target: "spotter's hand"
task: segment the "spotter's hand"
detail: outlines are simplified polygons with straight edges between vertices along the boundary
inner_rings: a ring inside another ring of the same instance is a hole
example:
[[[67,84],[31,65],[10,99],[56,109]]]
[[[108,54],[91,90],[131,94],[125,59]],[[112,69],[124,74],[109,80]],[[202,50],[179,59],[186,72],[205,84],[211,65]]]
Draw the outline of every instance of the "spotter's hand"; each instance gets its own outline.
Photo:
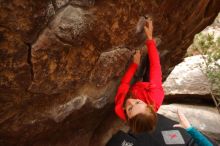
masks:
[[[188,120],[183,113],[179,112],[179,109],[177,112],[179,120],[179,124],[172,125],[174,126],[172,127],[177,127],[186,129],[190,127],[191,126]]]

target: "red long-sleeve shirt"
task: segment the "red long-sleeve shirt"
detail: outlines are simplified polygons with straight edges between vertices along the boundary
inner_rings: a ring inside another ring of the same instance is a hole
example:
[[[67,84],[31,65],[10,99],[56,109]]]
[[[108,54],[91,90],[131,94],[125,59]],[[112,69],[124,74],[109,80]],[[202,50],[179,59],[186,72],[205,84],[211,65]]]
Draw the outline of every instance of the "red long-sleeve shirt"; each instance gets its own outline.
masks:
[[[162,75],[161,71],[160,60],[154,40],[146,40],[146,45],[148,49],[148,54],[150,62],[149,81],[150,82],[137,82],[132,86],[131,91],[135,98],[139,99],[145,102],[145,103],[153,105],[154,107],[155,112],[158,110],[163,101],[164,97],[164,92],[162,86]],[[130,86],[130,82],[137,69],[138,65],[134,63],[131,63],[124,76],[123,76],[119,86],[118,89],[117,93],[115,97],[115,111],[118,116],[123,120],[126,121],[126,117],[123,109],[123,105],[126,95],[129,90]]]

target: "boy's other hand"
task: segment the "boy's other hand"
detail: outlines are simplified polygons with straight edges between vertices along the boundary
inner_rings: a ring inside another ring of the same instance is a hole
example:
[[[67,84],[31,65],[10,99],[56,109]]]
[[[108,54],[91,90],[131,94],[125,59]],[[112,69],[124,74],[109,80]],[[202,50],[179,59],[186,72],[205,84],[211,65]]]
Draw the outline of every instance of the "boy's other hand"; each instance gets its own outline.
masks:
[[[136,50],[134,55],[133,58],[133,62],[139,65],[140,64],[140,60],[141,56],[140,50]]]

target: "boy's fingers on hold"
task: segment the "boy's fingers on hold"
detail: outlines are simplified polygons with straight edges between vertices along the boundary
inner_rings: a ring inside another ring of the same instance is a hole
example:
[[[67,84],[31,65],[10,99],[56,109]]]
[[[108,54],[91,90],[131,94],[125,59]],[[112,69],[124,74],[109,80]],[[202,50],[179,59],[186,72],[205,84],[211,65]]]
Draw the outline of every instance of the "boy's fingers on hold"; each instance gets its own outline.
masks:
[[[153,20],[151,16],[147,16],[149,17],[147,19],[151,21]]]
[[[147,19],[148,22],[152,22],[152,19],[150,18]]]
[[[152,18],[150,17],[149,17],[145,20],[148,22],[152,22]]]

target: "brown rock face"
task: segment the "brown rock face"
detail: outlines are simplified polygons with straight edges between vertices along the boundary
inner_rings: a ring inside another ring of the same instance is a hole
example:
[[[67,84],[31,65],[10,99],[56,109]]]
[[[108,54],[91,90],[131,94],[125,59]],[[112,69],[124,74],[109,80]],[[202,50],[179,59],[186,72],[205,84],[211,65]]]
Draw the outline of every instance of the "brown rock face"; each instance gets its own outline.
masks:
[[[118,1],[108,0],[12,0],[1,0],[0,3],[0,145],[41,145],[54,145],[58,146],[79,145],[83,146],[92,145],[103,145],[103,140],[106,141],[106,137],[102,136],[105,131],[102,126],[107,130],[112,129],[107,125],[112,125],[116,119],[113,115],[113,102],[118,83],[128,64],[132,54],[131,50],[136,49],[143,46],[145,40],[143,33],[135,34],[136,26],[140,17],[146,14],[151,14],[154,19],[155,36],[162,41],[158,47],[161,55],[161,62],[163,67],[164,79],[171,70],[173,66],[181,61],[185,53],[187,48],[191,43],[195,34],[199,32],[212,22],[217,15],[220,9],[220,0],[215,0],[209,1],[203,0],[193,1],[189,0],[181,1],[170,1],[122,0]],[[114,118],[108,118],[110,114]]]

